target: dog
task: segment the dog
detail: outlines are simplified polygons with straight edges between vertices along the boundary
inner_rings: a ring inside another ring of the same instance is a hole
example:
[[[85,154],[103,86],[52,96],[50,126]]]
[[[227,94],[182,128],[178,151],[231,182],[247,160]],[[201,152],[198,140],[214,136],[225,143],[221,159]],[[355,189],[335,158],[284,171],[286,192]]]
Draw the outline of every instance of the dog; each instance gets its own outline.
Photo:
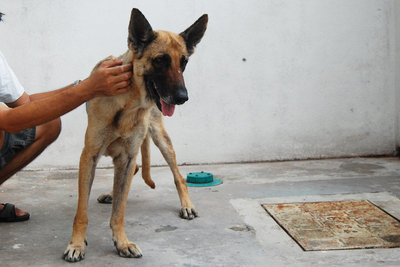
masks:
[[[87,102],[88,124],[85,136],[85,144],[81,155],[79,167],[79,196],[71,240],[64,253],[63,257],[66,261],[75,262],[84,259],[86,244],[86,231],[88,223],[87,209],[89,196],[94,177],[97,162],[102,155],[111,156],[114,164],[114,177],[112,197],[112,213],[110,221],[114,244],[119,255],[123,257],[136,258],[143,256],[140,248],[134,243],[129,241],[124,230],[124,216],[128,194],[132,178],[137,171],[136,158],[140,147],[142,155],[142,175],[146,183],[151,187],[155,186],[150,176],[150,162],[149,145],[151,137],[161,151],[163,156],[171,168],[181,204],[180,216],[185,219],[192,219],[198,215],[189,197],[186,183],[178,168],[172,143],[163,125],[163,116],[172,116],[176,105],[180,105],[189,100],[183,77],[183,73],[189,57],[194,53],[194,49],[202,38],[207,28],[208,15],[204,14],[193,24],[180,34],[163,31],[154,31],[145,17],[137,8],[132,9],[128,30],[128,51],[120,56],[124,63],[133,62],[132,90],[128,93],[116,96],[96,98]]]

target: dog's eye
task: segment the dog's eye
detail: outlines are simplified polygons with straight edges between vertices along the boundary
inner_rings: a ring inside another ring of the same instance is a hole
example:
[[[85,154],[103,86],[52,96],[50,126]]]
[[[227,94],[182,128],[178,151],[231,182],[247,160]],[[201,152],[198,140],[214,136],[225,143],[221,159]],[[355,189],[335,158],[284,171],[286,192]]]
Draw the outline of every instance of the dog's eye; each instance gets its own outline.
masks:
[[[184,71],[186,66],[188,62],[188,59],[184,56],[182,56],[180,64],[181,64],[181,68],[183,72]]]
[[[170,60],[171,60],[169,55],[168,54],[164,54],[164,55],[159,56],[153,59],[152,61],[153,65],[157,68],[161,68],[166,67],[170,64]]]

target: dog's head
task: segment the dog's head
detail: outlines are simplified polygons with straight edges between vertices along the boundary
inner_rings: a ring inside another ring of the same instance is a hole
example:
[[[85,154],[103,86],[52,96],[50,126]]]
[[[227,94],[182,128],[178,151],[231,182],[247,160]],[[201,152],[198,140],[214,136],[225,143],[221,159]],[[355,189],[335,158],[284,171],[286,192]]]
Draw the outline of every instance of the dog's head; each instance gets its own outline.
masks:
[[[183,78],[183,74],[190,55],[193,54],[195,46],[199,43],[205,32],[207,27],[208,17],[206,14],[200,17],[196,22],[183,32],[179,34],[163,31],[154,31],[145,17],[139,10],[134,8],[131,14],[129,27],[128,46],[133,51],[134,57],[134,71],[135,75],[142,76],[144,81],[148,97],[152,99],[164,116],[172,116],[174,112],[175,106],[185,103],[188,99],[188,95]]]

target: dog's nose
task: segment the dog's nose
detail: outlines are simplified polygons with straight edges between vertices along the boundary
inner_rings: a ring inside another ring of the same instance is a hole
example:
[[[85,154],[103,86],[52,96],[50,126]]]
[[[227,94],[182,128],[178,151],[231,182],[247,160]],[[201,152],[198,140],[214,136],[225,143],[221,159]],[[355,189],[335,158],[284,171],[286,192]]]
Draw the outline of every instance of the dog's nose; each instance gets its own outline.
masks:
[[[175,99],[175,103],[179,105],[185,103],[188,99],[188,95],[186,90],[179,90],[176,92]]]

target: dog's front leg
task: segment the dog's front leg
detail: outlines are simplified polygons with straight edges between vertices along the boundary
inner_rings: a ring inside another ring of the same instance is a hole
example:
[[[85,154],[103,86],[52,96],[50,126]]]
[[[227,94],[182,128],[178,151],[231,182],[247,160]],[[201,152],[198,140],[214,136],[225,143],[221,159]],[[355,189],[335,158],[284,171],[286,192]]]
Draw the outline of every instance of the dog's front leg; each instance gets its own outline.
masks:
[[[174,177],[174,181],[180,198],[181,206],[180,216],[185,219],[189,219],[190,220],[198,216],[198,214],[193,205],[189,196],[187,187],[185,179],[182,176],[177,165],[175,152],[173,148],[172,143],[168,134],[165,130],[162,123],[161,119],[159,120],[153,120],[149,131],[154,142],[161,152],[164,158],[167,162],[172,172]]]
[[[136,159],[137,151],[134,155],[127,153],[122,153],[114,157],[113,161],[114,163],[114,170],[115,172],[114,177],[112,207],[112,212],[110,224],[113,234],[113,241],[119,255],[125,257],[137,258],[142,256],[142,253],[138,246],[134,243],[129,241],[124,230],[124,216],[128,194],[133,175],[135,174]]]
[[[77,211],[75,217],[73,227],[73,231],[72,236],[70,242],[65,251],[63,257],[66,261],[75,262],[84,259],[85,253],[85,248],[87,244],[86,239],[86,231],[88,223],[88,217],[87,213],[88,201],[92,184],[94,177],[96,165],[98,161],[99,155],[99,151],[94,151],[86,146],[85,147],[82,152],[80,160],[79,179],[79,195]]]

